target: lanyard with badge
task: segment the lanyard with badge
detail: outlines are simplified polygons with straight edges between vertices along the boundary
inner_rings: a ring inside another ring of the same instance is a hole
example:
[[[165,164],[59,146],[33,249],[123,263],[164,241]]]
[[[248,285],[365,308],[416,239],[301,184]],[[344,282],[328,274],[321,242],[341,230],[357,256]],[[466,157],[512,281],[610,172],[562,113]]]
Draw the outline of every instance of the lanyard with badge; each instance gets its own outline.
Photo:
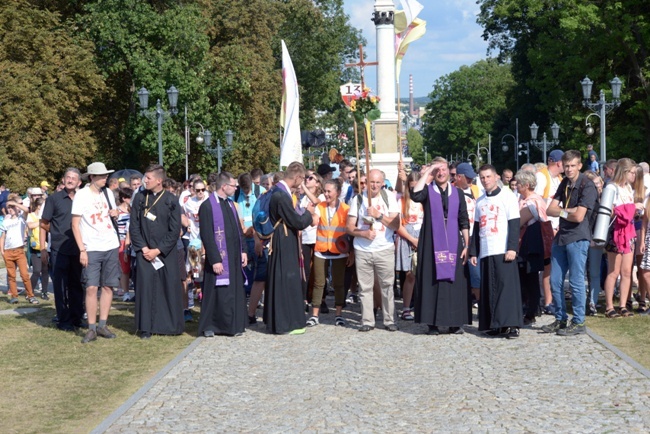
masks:
[[[565,188],[565,200],[564,209],[560,211],[560,217],[566,219],[568,218],[568,211],[567,211],[574,188],[575,190],[575,185],[572,187],[570,193],[569,190],[569,182],[567,182],[567,184]]]
[[[149,195],[146,196],[144,211],[144,216],[148,219],[153,222],[155,221],[157,217],[152,213],[150,211],[156,204],[164,194],[164,189],[149,208],[148,203]]]

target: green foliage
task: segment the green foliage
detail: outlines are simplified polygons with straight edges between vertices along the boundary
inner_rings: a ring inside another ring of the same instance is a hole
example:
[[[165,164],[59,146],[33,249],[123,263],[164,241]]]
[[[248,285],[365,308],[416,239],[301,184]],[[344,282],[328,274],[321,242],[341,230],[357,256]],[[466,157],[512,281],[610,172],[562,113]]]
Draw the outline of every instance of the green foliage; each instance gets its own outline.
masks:
[[[484,36],[492,50],[499,50],[501,61],[511,59],[513,75],[517,84],[516,92],[511,95],[512,118],[518,115],[526,126],[535,121],[541,126],[556,122],[562,127],[561,140],[563,149],[575,148],[582,149],[594,140],[584,134],[584,119],[591,112],[581,106],[582,93],[579,81],[587,74],[594,82],[594,101],[600,89],[605,89],[608,100],[612,100],[609,82],[616,74],[623,80],[622,106],[607,116],[607,137],[608,159],[632,155],[641,160],[649,157],[650,139],[650,61],[647,50],[650,41],[649,10],[645,1],[633,0],[623,2],[616,0],[591,1],[583,0],[480,0],[481,10],[478,21],[484,28]]]
[[[96,140],[91,127],[93,116],[92,106],[105,95],[104,82],[94,63],[92,44],[71,36],[72,32],[54,13],[33,8],[27,1],[13,0],[0,3],[0,177],[11,189],[21,192],[43,179],[56,181],[68,165],[82,167],[95,155]]]
[[[407,132],[406,139],[408,143],[408,147],[409,151],[414,163],[421,165],[425,164],[424,141],[422,136],[419,131],[411,127]]]
[[[427,106],[423,129],[424,143],[431,156],[443,156],[454,153],[465,153],[476,152],[476,144],[480,142],[485,145],[492,130],[494,120],[506,111],[506,96],[514,84],[509,65],[498,64],[496,60],[490,59],[477,62],[470,66],[465,66],[437,80],[430,95],[431,101]]]

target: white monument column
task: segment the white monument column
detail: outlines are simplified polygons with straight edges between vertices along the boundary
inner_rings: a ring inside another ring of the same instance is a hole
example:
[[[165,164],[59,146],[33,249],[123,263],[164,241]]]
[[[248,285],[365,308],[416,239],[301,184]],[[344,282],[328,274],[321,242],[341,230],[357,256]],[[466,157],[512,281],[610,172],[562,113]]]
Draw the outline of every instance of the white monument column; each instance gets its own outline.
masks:
[[[397,178],[397,164],[399,160],[398,135],[398,118],[396,110],[395,44],[395,37],[394,18],[395,6],[392,0],[376,0],[372,21],[376,24],[377,60],[377,94],[380,98],[379,107],[382,117],[374,122],[375,139],[371,165],[376,168],[386,172],[386,177],[394,186]]]

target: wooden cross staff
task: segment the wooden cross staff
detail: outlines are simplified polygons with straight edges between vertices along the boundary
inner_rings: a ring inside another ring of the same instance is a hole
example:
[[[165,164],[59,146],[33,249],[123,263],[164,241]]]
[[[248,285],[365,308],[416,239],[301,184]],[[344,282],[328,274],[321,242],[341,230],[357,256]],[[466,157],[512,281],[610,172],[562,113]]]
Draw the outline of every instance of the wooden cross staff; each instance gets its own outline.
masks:
[[[346,63],[344,67],[359,67],[361,78],[361,91],[363,92],[365,85],[365,80],[364,71],[366,66],[374,66],[378,65],[378,62],[366,62],[364,59],[363,45],[359,43],[359,61],[355,63]],[[358,147],[357,124],[355,119],[354,124],[355,143],[357,163],[357,172],[359,175],[357,179],[358,181],[360,177],[360,160]],[[368,139],[364,132],[364,145],[366,165],[368,172],[370,167],[369,162],[369,146]],[[368,207],[371,207],[371,199],[369,191],[369,181],[367,178],[366,186],[366,190],[368,201]],[[365,125],[363,125],[364,130],[365,132]]]

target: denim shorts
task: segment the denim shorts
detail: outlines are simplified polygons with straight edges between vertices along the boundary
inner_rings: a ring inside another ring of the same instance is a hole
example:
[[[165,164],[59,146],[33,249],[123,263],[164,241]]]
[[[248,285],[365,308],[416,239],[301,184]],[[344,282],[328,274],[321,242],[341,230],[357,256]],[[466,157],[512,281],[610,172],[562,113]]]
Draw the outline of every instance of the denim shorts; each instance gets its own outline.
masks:
[[[118,287],[121,271],[119,260],[119,247],[108,251],[87,251],[88,265],[82,269],[82,282],[85,287]]]
[[[255,269],[255,273],[254,282],[266,282],[267,277],[268,259],[268,247],[264,247],[263,254],[256,257]]]

